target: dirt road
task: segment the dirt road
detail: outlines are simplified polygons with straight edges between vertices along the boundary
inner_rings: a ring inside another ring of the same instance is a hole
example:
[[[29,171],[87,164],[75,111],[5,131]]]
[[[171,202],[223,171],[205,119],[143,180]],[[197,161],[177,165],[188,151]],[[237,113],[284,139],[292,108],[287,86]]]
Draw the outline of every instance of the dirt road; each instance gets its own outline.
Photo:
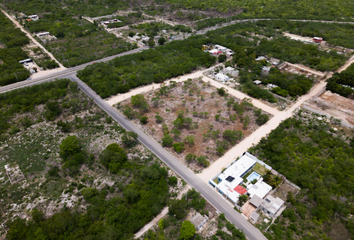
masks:
[[[248,149],[259,142],[263,137],[265,137],[274,129],[284,120],[292,116],[295,110],[301,106],[304,102],[310,99],[323,89],[326,85],[326,81],[322,81],[313,87],[309,93],[299,98],[297,102],[288,110],[283,112],[279,112],[264,125],[258,129],[245,139],[237,145],[231,149],[223,156],[218,160],[211,165],[200,174],[198,175],[202,180],[206,182],[213,177],[225,167],[229,164]]]
[[[263,110],[273,115],[279,114],[278,110],[267,105],[256,99],[254,99],[247,95],[241,92],[227,86],[221,83],[207,77],[203,75],[203,71],[208,71],[209,69],[205,70],[199,71],[189,74],[179,77],[171,79],[165,82],[166,86],[172,81],[181,82],[185,81],[190,78],[191,79],[202,77],[202,80],[206,82],[210,82],[211,85],[217,88],[224,87],[228,93],[239,99],[250,98],[254,106]],[[152,90],[160,88],[161,84],[153,84],[139,88],[134,89],[127,93],[114,96],[106,100],[108,104],[112,106],[117,103],[137,94],[145,93]]]
[[[168,213],[169,209],[170,208],[166,207],[160,212],[160,214],[156,216],[153,220],[144,226],[140,231],[136,233],[134,238],[136,239],[141,237],[144,234],[151,228],[158,223],[158,221],[164,217]],[[181,199],[182,195],[186,193],[191,188],[188,184],[179,194],[177,197],[177,199]]]
[[[28,38],[39,47],[53,60],[59,64],[61,70],[66,68],[48,51],[28,32],[11,16],[6,12],[1,9],[2,12],[14,23],[16,27],[21,29],[21,31],[25,33]]]

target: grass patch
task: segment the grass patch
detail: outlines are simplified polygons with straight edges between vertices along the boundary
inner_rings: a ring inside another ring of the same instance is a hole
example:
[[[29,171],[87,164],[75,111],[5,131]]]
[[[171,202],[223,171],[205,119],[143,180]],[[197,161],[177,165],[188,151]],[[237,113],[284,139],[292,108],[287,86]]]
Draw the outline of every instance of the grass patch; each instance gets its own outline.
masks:
[[[267,169],[263,166],[257,162],[255,166],[254,165],[253,170],[261,174],[262,175],[264,175],[266,173]]]

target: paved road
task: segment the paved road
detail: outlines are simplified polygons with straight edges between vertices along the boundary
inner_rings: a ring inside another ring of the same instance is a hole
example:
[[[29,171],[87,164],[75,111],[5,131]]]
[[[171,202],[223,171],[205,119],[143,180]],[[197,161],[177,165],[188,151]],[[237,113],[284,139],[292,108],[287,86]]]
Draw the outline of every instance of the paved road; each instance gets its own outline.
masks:
[[[115,55],[101,59],[90,62],[70,68],[65,69],[61,71],[48,75],[42,78],[27,80],[8,85],[1,87],[0,88],[0,93],[5,92],[24,87],[29,86],[35,85],[40,83],[52,81],[56,79],[60,79],[65,78],[70,75],[72,74],[76,74],[77,71],[85,68],[86,66],[91,65],[94,63],[104,62],[109,61],[117,57],[119,57],[135,53],[148,49],[150,47],[142,47],[125,52]]]
[[[74,75],[76,74],[71,74],[68,78],[78,83],[79,87],[91,98],[95,101],[97,105],[103,109],[108,114],[123,127],[129,131],[133,131],[137,133],[139,137],[139,141],[154,153],[159,158],[164,162],[191,186],[201,193],[201,195],[219,211],[224,213],[228,220],[234,224],[238,229],[242,229],[249,240],[266,240],[262,233],[237,212],[233,208],[224,198],[204,182],[188,168],[162,147],[155,141],[149,137],[137,127],[112,107],[83,82]]]

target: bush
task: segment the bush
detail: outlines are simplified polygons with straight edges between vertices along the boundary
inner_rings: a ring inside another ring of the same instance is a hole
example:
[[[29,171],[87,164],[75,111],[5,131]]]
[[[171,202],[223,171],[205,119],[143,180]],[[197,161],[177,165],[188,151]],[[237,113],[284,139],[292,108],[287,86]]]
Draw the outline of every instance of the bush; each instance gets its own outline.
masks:
[[[122,141],[125,147],[130,148],[131,148],[137,145],[139,141],[138,140],[138,134],[134,132],[130,131],[128,131],[124,133],[122,137]]]
[[[171,176],[170,178],[169,176],[168,183],[170,186],[176,186],[178,181],[177,177],[173,176]]]
[[[224,88],[223,87],[218,89],[217,90],[217,91],[220,96],[224,96],[226,92]]]
[[[256,123],[261,126],[262,125],[263,125],[269,120],[269,116],[265,114],[261,114],[258,118],[257,116]]]
[[[218,58],[219,63],[225,62],[227,58],[227,56],[225,55],[219,55]]]
[[[140,118],[140,123],[144,125],[148,122],[148,117],[147,116],[143,116],[141,117]]]
[[[178,142],[180,143],[174,143],[173,146],[174,150],[178,153],[181,153],[184,149],[184,143],[182,142]]]
[[[171,147],[173,143],[174,140],[173,139],[171,136],[172,135],[167,134],[166,133],[162,139],[162,146],[165,147]]]

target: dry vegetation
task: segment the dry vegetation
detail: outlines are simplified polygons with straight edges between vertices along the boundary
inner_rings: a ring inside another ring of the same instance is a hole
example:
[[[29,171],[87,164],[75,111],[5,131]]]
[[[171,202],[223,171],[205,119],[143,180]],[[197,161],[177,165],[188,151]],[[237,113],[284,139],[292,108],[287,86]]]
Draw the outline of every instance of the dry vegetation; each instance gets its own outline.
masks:
[[[198,171],[220,157],[228,149],[245,137],[249,135],[261,124],[260,116],[268,118],[260,109],[256,109],[247,99],[241,100],[234,97],[226,93],[224,89],[220,90],[199,79],[190,79],[182,83],[177,83],[173,82],[168,86],[162,86],[160,89],[152,91],[140,96],[142,100],[145,104],[137,105],[134,100],[137,95],[118,104],[117,108],[136,124],[157,141],[164,146],[169,148],[178,159],[188,165],[193,170]],[[193,158],[188,162],[185,156],[193,154],[197,157],[204,156],[207,162]],[[232,130],[231,139],[224,135],[225,130]],[[166,140],[166,135],[172,136],[173,144]]]

